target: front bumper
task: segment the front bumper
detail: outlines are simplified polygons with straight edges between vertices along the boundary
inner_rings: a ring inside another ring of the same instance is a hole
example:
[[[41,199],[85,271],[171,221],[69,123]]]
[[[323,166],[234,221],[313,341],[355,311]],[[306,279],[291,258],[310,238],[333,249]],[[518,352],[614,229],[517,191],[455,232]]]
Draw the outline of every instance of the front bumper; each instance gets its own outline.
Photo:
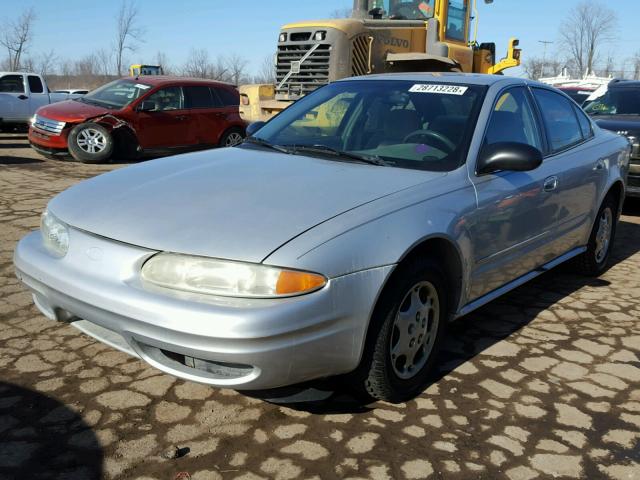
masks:
[[[161,370],[179,377],[213,385],[248,390],[269,389],[348,372],[358,365],[371,312],[379,291],[393,267],[385,266],[331,279],[322,290],[306,295],[281,299],[245,299],[221,297],[205,297],[186,293],[169,295],[160,291],[150,291],[142,287],[138,273],[143,262],[156,252],[70,229],[70,250],[64,258],[54,258],[43,247],[39,231],[29,234],[18,243],[14,256],[17,275],[32,292],[37,306],[48,318],[68,322],[105,343],[139,357]]]
[[[40,149],[44,151],[66,151],[68,148],[67,139],[68,141],[69,128],[65,128],[59,134],[43,131],[30,125],[28,137],[31,146],[36,149]]]

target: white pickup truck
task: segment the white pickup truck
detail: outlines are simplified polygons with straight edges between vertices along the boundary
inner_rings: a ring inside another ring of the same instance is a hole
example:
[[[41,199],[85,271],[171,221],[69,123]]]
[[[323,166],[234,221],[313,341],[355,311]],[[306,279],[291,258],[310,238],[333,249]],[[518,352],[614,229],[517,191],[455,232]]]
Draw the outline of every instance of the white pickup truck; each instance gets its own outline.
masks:
[[[0,130],[4,127],[27,126],[37,109],[45,105],[77,97],[78,93],[69,94],[69,92],[51,93],[43,77],[34,73],[16,72],[0,72]]]

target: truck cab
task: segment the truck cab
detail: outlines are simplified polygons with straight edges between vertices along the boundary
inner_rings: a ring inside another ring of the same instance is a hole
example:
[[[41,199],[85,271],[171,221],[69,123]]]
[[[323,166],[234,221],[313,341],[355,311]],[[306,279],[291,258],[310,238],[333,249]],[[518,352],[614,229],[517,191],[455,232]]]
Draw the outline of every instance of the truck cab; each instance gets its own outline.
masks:
[[[39,75],[33,73],[17,72],[0,72],[0,127],[20,125],[27,125],[37,109],[50,103],[49,90],[43,78]]]

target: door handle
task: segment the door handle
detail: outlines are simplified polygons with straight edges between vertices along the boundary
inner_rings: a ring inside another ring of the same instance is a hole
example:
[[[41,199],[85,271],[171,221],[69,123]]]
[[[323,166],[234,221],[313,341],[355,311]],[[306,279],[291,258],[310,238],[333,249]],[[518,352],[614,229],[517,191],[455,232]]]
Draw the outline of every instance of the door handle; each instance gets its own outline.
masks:
[[[558,179],[556,176],[552,176],[545,179],[543,187],[545,192],[550,192],[556,189],[558,185]]]
[[[593,170],[603,170],[605,167],[605,160],[601,158],[597,161],[595,166],[594,166]]]
[[[185,115],[180,115],[176,116],[176,119],[179,120],[186,120],[187,118],[187,116]]]
[[[17,97],[17,98],[21,100],[25,100],[29,98],[29,97],[23,94],[22,94]]]

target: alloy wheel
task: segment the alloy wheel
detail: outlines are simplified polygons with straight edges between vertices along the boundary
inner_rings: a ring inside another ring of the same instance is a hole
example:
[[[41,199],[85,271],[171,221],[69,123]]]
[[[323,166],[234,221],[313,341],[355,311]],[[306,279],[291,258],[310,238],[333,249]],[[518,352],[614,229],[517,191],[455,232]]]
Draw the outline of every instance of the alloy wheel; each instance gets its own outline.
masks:
[[[440,305],[437,290],[431,282],[423,281],[413,286],[406,294],[396,315],[391,334],[390,348],[391,364],[396,375],[400,378],[406,380],[415,376],[424,366],[429,358],[433,348],[437,334],[440,315]]]
[[[604,261],[608,253],[611,237],[613,225],[613,214],[611,208],[605,208],[600,214],[598,228],[595,238],[596,245],[595,252],[595,258],[597,263],[600,263]]]
[[[243,139],[242,135],[236,132],[231,132],[227,137],[225,143],[225,147],[229,147],[237,145],[241,143],[242,143]]]
[[[77,136],[76,142],[79,147],[84,151],[91,154],[101,153],[107,146],[107,140],[104,134],[98,130],[91,128],[87,128],[80,131]]]

